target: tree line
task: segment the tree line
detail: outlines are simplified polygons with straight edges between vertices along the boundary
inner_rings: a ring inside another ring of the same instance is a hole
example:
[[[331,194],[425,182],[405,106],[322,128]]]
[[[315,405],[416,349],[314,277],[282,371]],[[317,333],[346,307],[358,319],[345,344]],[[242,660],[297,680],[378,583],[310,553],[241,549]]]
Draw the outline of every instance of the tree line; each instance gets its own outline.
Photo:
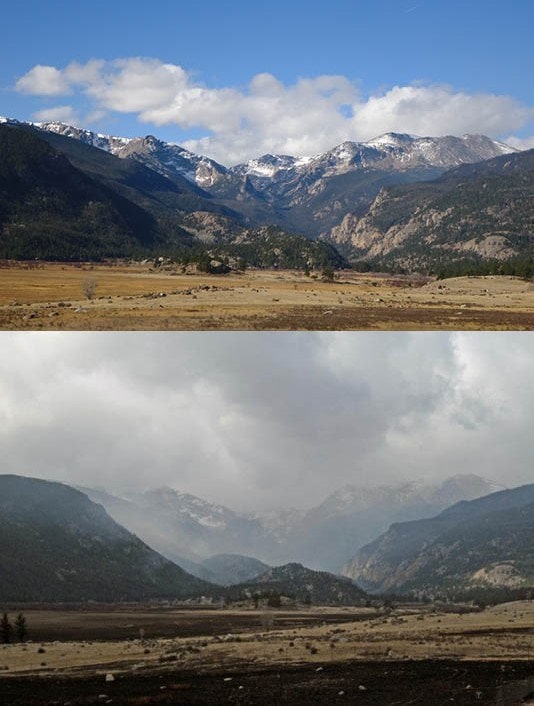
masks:
[[[27,624],[25,616],[21,613],[18,614],[13,625],[11,624],[7,612],[4,612],[1,620],[0,621],[0,641],[4,644],[8,644],[17,640],[20,642],[25,642],[27,638]]]

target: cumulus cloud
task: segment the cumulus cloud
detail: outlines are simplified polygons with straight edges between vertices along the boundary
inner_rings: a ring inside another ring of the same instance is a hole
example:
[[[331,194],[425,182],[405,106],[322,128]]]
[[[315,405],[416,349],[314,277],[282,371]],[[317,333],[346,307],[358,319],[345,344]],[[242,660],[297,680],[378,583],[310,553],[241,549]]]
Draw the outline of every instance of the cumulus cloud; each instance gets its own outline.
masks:
[[[23,93],[34,95],[52,96],[66,94],[70,92],[70,85],[64,71],[51,66],[36,65],[22,77],[17,81],[16,86],[17,90]]]
[[[527,137],[522,138],[511,135],[504,139],[506,143],[519,150],[528,150],[534,148],[534,135]]]
[[[141,489],[165,484],[242,510],[291,505],[310,506],[346,483],[365,485],[401,482],[423,476],[440,480],[456,473],[478,473],[507,485],[532,482],[531,422],[534,409],[533,336],[525,334],[340,333],[336,334],[172,333],[167,334],[3,333],[0,350],[0,418],[1,470],[111,489]]]
[[[77,126],[82,122],[74,109],[71,105],[60,105],[38,111],[32,115],[34,120],[46,122],[47,121],[59,121],[70,125]]]
[[[55,96],[69,94],[77,87],[85,87],[89,89],[94,85],[100,83],[105,64],[103,60],[92,60],[84,64],[73,62],[63,69],[58,69],[52,66],[37,65],[16,81],[15,88],[20,92],[32,95]]]
[[[72,63],[62,69],[51,66],[35,66],[17,81],[16,90],[33,95],[52,96],[81,92],[94,103],[94,110],[99,111],[136,114],[140,122],[158,126],[174,124],[184,130],[193,129],[207,132],[204,136],[183,142],[185,147],[206,154],[226,164],[233,164],[268,152],[309,156],[328,149],[345,140],[366,140],[388,131],[406,132],[423,135],[462,134],[466,132],[484,133],[495,137],[519,129],[534,117],[533,110],[510,97],[490,94],[470,94],[445,86],[420,85],[396,86],[382,93],[364,97],[356,83],[343,76],[327,75],[300,79],[288,86],[269,73],[258,74],[244,87],[211,88],[201,83],[183,67],[154,59],[136,57],[111,61],[93,60],[85,64]]]
[[[396,86],[381,96],[372,96],[364,103],[357,108],[353,121],[361,139],[371,138],[378,133],[390,131],[392,125],[396,126],[395,131],[434,136],[451,134],[456,135],[472,132],[496,136],[508,130],[519,129],[534,113],[510,97],[490,94],[470,94],[455,91],[449,86]]]

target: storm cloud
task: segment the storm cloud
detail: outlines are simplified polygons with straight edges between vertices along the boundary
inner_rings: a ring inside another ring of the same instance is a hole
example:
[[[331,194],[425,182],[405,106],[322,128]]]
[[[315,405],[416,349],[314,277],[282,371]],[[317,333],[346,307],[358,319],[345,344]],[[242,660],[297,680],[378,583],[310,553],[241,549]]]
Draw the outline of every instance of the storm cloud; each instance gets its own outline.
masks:
[[[122,491],[167,485],[243,511],[290,506],[309,507],[345,484],[374,485],[421,478],[441,479],[457,473],[474,472],[507,486],[533,482],[531,433],[534,407],[534,335],[527,333],[5,333],[0,334],[0,434],[2,457],[0,471]]]

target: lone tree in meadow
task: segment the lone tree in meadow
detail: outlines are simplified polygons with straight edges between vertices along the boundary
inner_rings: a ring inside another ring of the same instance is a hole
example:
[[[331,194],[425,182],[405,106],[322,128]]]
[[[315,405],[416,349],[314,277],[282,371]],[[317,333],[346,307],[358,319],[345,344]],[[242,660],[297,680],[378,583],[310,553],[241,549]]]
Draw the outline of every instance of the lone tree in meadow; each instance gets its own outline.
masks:
[[[19,642],[25,642],[27,637],[27,625],[25,616],[21,613],[19,613],[15,621],[15,633]]]
[[[96,291],[97,285],[97,281],[95,277],[91,276],[83,280],[82,288],[84,296],[89,300],[92,300]]]
[[[6,644],[10,643],[12,638],[13,628],[9,621],[8,613],[4,613],[0,622],[0,638],[2,643]]]

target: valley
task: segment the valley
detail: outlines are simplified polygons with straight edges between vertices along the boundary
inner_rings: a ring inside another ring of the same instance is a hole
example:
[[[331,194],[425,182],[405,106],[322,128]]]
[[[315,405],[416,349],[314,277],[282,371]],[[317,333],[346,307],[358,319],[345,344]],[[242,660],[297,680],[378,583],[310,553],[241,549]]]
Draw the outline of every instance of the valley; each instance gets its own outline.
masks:
[[[213,275],[201,273],[183,273],[181,267],[154,268],[149,264],[73,264],[4,262],[0,272],[0,328],[6,330],[383,330],[530,330],[534,328],[534,284],[509,276],[461,277],[439,281],[415,276],[361,274],[346,270],[337,272],[333,282],[322,281],[320,270],[312,278],[296,270],[248,270],[241,274]],[[94,294],[89,301],[83,292],[88,281],[94,281]]]
[[[169,257],[186,268],[194,264],[202,272],[238,272],[245,267],[322,272],[357,266],[357,270],[406,272],[429,275],[506,274],[532,278],[532,200],[533,150],[520,151],[482,135],[426,137],[390,132],[363,143],[346,141],[324,153],[303,157],[269,154],[229,167],[152,136],[129,138],[98,134],[57,122],[27,123],[0,117],[0,230],[0,257],[10,260],[79,262],[112,259],[142,260]],[[293,311],[278,312],[279,326],[259,315],[253,328],[296,328]],[[310,301],[286,302],[303,309],[305,328],[322,328]],[[376,328],[378,312],[370,312],[367,321],[351,326],[344,321],[326,328]],[[417,321],[399,315],[397,328],[421,327]],[[239,316],[229,316],[228,327],[240,328]],[[194,327],[219,327],[217,319]],[[431,315],[422,317],[430,325],[436,326]],[[518,321],[511,320],[512,327],[522,328]],[[164,320],[158,328],[168,328]]]
[[[270,622],[265,621],[266,612],[249,608],[231,609],[118,607],[104,609],[27,611],[28,623],[33,630],[33,642],[0,647],[0,685],[10,704],[97,703],[144,704],[230,704],[293,703],[427,704],[431,692],[434,702],[479,703],[507,705],[531,702],[534,680],[532,666],[534,602],[528,601],[501,605],[481,612],[462,609],[444,611],[443,606],[403,606],[396,608],[307,608],[268,611]],[[129,633],[118,639],[121,626],[129,626]],[[106,634],[106,626],[116,626]]]

